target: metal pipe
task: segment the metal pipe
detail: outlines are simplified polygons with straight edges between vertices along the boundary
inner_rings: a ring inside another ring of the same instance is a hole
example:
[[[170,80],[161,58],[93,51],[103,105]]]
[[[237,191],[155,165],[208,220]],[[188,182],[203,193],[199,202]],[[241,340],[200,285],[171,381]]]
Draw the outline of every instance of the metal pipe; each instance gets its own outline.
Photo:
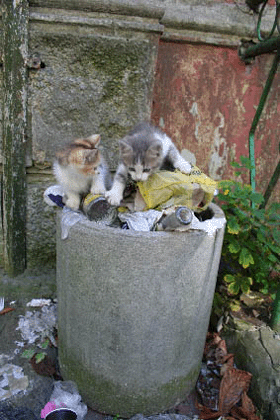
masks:
[[[270,53],[280,48],[280,36],[276,37],[274,37],[262,42],[252,45],[252,42],[248,47],[248,41],[244,41],[239,48],[238,53],[239,57],[244,61],[246,61],[250,58],[254,58],[256,56],[267,53]]]
[[[259,104],[254,117],[249,134],[249,154],[251,166],[250,179],[253,192],[255,191],[256,184],[255,179],[256,172],[255,171],[255,156],[254,137],[257,126],[267,98],[269,92],[280,60],[280,48],[279,48],[274,58],[267,80],[260,99]]]
[[[268,185],[264,195],[264,201],[260,206],[260,208],[265,208],[266,205],[276,184],[277,183],[280,176],[280,161],[279,161],[273,174]]]

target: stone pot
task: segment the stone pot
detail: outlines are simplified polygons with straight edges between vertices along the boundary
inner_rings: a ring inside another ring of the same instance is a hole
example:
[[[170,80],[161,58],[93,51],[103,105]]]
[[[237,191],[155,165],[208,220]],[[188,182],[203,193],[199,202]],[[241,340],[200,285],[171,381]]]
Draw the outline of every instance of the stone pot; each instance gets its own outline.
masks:
[[[212,304],[221,252],[225,224],[219,222],[212,235],[202,230],[190,230],[186,232],[138,232],[110,227],[86,220],[76,224],[71,228],[67,239],[61,240],[61,213],[59,213],[57,235],[57,275],[59,324],[59,358],[61,371],[64,379],[75,381],[83,400],[92,408],[106,413],[129,417],[137,413],[150,414],[167,410],[184,399],[193,390],[199,373]],[[224,220],[224,214],[218,206],[210,204],[211,224]]]

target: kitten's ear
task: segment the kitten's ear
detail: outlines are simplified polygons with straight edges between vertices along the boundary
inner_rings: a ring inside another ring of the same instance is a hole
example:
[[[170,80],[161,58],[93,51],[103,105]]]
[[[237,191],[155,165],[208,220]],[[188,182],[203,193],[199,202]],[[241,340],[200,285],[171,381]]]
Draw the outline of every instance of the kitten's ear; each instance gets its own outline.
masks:
[[[58,162],[61,166],[67,166],[69,163],[69,152],[65,150],[58,150],[55,155],[56,158]]]
[[[85,140],[87,140],[95,147],[97,147],[99,144],[101,139],[101,135],[99,134],[94,134],[90,136]]]
[[[131,155],[133,150],[131,146],[124,140],[126,139],[123,139],[119,141],[119,148],[121,156],[129,156]]]
[[[98,149],[92,149],[90,150],[82,150],[83,158],[83,163],[86,164],[91,164],[97,160],[99,155]]]
[[[153,159],[154,158],[160,157],[162,154],[163,147],[162,149],[162,144],[159,140],[158,142],[152,144],[148,149],[146,153],[148,157]]]

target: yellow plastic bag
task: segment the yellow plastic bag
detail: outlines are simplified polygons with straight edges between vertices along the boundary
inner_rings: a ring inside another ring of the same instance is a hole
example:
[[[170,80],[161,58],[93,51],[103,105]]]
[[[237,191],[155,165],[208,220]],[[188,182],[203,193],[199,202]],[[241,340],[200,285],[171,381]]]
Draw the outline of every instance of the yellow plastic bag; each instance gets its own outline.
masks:
[[[162,210],[174,206],[185,206],[196,211],[201,211],[207,208],[212,199],[218,183],[200,171],[198,167],[194,166],[193,167],[190,174],[184,174],[177,170],[174,172],[164,171],[160,171],[153,174],[144,182],[138,182],[137,184],[139,191],[145,202],[146,206],[145,210],[152,209]]]

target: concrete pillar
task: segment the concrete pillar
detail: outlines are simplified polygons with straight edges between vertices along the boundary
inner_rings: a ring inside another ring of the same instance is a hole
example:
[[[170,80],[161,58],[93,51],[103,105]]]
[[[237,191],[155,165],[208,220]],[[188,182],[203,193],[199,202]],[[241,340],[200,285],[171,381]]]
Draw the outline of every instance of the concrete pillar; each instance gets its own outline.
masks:
[[[87,221],[78,223],[70,229],[69,237],[65,240],[61,239],[60,213],[58,217],[57,252],[57,277],[59,312],[59,359],[63,378],[75,380],[85,402],[94,409],[126,417],[139,413],[150,414],[166,410],[185,398],[194,387],[199,373],[211,309],[224,232],[223,228],[217,229],[213,236],[199,230],[184,232],[137,232],[108,227]],[[224,217],[223,213],[217,205],[210,204],[214,214],[213,219]]]
[[[3,43],[3,118],[2,122],[3,130],[3,222],[4,244],[4,262],[5,270],[12,276],[22,273],[26,266],[26,179],[25,162],[27,110],[27,46],[28,40],[27,36],[29,9],[27,0],[21,0],[14,2],[5,0],[2,5]]]

